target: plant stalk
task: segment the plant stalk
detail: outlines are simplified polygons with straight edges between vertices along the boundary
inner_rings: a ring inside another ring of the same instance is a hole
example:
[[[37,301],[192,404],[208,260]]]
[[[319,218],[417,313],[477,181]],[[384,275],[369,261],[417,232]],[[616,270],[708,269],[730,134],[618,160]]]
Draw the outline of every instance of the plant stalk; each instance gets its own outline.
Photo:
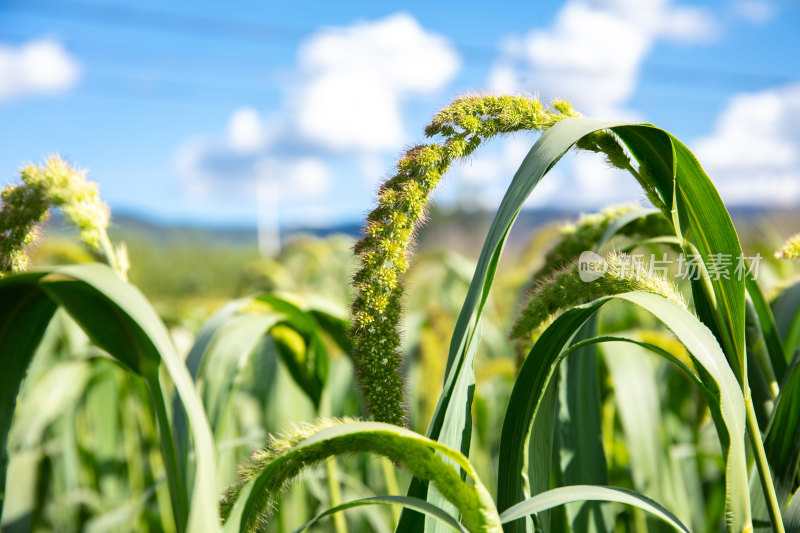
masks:
[[[156,412],[160,436],[159,441],[167,478],[175,523],[177,533],[185,533],[188,515],[188,497],[185,482],[182,474],[175,440],[168,415],[165,402],[156,370],[153,376],[146,378]]]
[[[386,486],[387,494],[401,494],[397,480],[395,465],[388,459],[384,458],[380,458],[380,464]],[[401,508],[396,505],[392,505],[391,508],[395,523],[393,527],[399,522],[401,514]]]
[[[331,508],[342,504],[342,497],[337,464],[335,457],[330,457],[326,462],[327,475],[330,497],[330,502]],[[340,512],[333,514],[332,519],[336,533],[347,533],[347,528],[344,514]]]
[[[125,281],[127,281],[127,274],[122,266],[111,242],[107,232],[105,230],[101,230],[99,240],[101,249],[108,265]]]
[[[761,485],[774,533],[785,533],[780,508],[776,495],[755,411],[749,386],[745,360],[745,366],[740,369],[740,377],[746,412],[746,423],[747,431],[753,451]],[[738,360],[735,356],[736,352],[728,332],[727,325],[720,314],[718,308],[714,305],[714,315],[717,323],[722,329],[721,333],[724,351],[734,355],[732,362],[729,357],[729,362],[738,364]],[[703,267],[704,290],[713,295],[713,290],[710,285],[707,273]]]
[[[772,526],[772,530],[776,533],[785,533],[780,508],[774,488],[768,463],[750,393],[749,387],[747,387],[745,394],[747,432],[750,437],[751,444],[753,448],[756,465],[759,473],[759,479],[761,484]]]

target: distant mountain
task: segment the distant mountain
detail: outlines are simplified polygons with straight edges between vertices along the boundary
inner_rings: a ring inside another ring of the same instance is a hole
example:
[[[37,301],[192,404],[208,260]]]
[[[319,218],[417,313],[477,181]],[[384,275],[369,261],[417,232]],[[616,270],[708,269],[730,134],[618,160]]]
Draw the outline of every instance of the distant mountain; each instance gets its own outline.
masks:
[[[178,242],[189,244],[198,243],[209,245],[257,246],[258,232],[255,226],[226,227],[180,224],[163,224],[138,216],[127,214],[114,214],[112,221],[111,235],[113,239],[126,240],[138,238],[157,244],[169,245]],[[482,211],[449,210],[433,207],[426,222],[416,239],[421,246],[446,246],[472,255],[477,253],[490,226],[494,213]],[[514,247],[527,241],[532,233],[546,224],[574,220],[580,215],[581,211],[555,208],[524,209],[520,214],[509,238],[508,246]],[[768,209],[757,207],[735,207],[731,209],[732,218],[740,229],[766,220],[781,233],[793,233],[800,230],[799,211],[795,209]],[[322,237],[334,234],[344,234],[358,237],[361,233],[362,221],[324,227],[292,227],[282,229],[281,239],[285,240],[300,234],[308,234]],[[75,231],[66,225],[60,213],[55,213],[48,222],[46,231],[54,236],[74,235]]]

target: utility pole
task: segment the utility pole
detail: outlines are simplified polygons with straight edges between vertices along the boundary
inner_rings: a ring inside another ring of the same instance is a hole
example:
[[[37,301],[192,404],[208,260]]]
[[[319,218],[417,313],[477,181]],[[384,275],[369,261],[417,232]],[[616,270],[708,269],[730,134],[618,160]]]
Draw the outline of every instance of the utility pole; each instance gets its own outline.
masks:
[[[281,246],[279,220],[279,192],[278,178],[276,174],[277,166],[273,163],[262,161],[256,165],[256,190],[258,233],[258,245],[260,254],[264,257],[274,257],[279,253]]]

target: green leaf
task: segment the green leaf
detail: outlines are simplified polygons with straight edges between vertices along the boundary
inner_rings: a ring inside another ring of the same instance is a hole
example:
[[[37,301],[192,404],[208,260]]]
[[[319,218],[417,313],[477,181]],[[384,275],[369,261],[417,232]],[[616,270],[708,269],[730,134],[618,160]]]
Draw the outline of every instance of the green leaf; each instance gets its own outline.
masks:
[[[560,409],[558,423],[561,477],[558,482],[571,485],[607,485],[607,464],[602,441],[600,393],[597,372],[597,357],[594,345],[588,345],[566,361],[565,366],[560,369]],[[613,529],[613,521],[608,509],[593,502],[585,502],[579,505],[568,506],[566,511],[574,530],[599,532]],[[594,251],[598,253],[617,233],[636,220],[658,213],[656,208],[638,208],[622,214],[609,225],[599,240]],[[582,328],[574,342],[578,342],[596,336],[598,328],[596,317],[592,317]],[[531,489],[534,494],[550,488],[545,486]],[[536,461],[529,461],[529,470],[538,468]],[[546,530],[549,517],[540,517]],[[531,471],[530,478],[537,479],[538,473]],[[543,466],[549,470],[551,466],[549,461]]]
[[[0,518],[2,517],[3,505],[5,499],[6,473],[8,465],[8,436],[16,405],[17,397],[22,381],[26,374],[32,358],[57,307],[37,284],[43,273],[25,273],[0,279],[0,359],[1,370],[0,375]]]
[[[508,188],[490,228],[452,338],[443,390],[427,432],[428,436],[467,453],[469,446],[469,428],[445,423],[448,411],[459,410],[470,413],[470,394],[464,390],[474,385],[462,376],[472,371],[474,346],[478,341],[477,328],[508,233],[522,206],[540,180],[577,141],[595,131],[609,128],[621,138],[637,161],[648,168],[647,178],[660,195],[663,203],[674,210],[673,218],[681,235],[696,246],[707,265],[714,254],[728,254],[735,262],[741,254],[741,248],[730,218],[713,185],[692,154],[678,139],[653,126],[583,118],[572,118],[561,121],[543,133],[525,158]],[[703,319],[710,324],[718,316],[731,363],[738,371],[737,376],[743,379],[744,357],[744,281],[732,277],[710,281],[718,313]],[[422,528],[420,518],[404,512],[398,529],[400,533],[415,532]],[[425,484],[415,480],[409,489],[409,496],[424,498],[426,494]],[[448,417],[454,421],[468,421],[469,415]]]
[[[594,345],[590,344],[576,350],[572,357],[568,358],[560,369],[559,410],[557,427],[561,459],[561,464],[556,467],[561,469],[561,482],[568,485],[603,485],[608,483],[606,458],[603,447],[602,436],[600,395],[597,372],[597,353]],[[588,502],[566,508],[573,531],[602,532],[613,529],[613,522],[605,509],[593,502]],[[597,335],[597,319],[594,315],[582,327],[574,339],[574,344]],[[551,467],[549,462],[546,466],[548,478]],[[531,479],[539,472],[531,471]],[[535,464],[529,460],[529,465]]]
[[[794,493],[783,517],[785,529],[787,533],[796,533],[800,532],[800,488]]]
[[[653,346],[630,342],[614,342],[609,340],[602,345],[605,364],[613,383],[613,393],[629,456],[628,468],[633,481],[633,488],[639,492],[655,499],[674,510],[679,517],[688,524],[691,519],[697,519],[695,529],[700,529],[700,519],[702,514],[693,509],[692,494],[681,475],[677,474],[673,468],[674,457],[670,455],[671,437],[667,435],[667,443],[663,437],[664,419],[660,403],[661,399],[659,383],[664,364],[650,356],[645,350],[653,350]],[[648,529],[657,530],[657,525],[648,519]],[[631,336],[635,341],[636,332],[631,332]]]
[[[479,338],[478,327],[506,239],[525,201],[542,178],[579,139],[592,132],[624,124],[623,122],[591,119],[565,119],[543,133],[526,156],[506,192],[488,232],[464,303],[461,309],[451,342],[446,369],[444,386],[426,434],[430,438],[468,454],[469,449],[471,426],[470,417],[473,381],[470,377]],[[398,533],[416,533],[423,528],[421,515],[404,511],[397,529]],[[407,495],[420,498],[427,498],[427,484],[414,479]]]
[[[773,313],[760,287],[751,274],[746,279],[745,283],[747,292],[751,299],[753,307],[756,313],[772,366],[772,369],[779,383],[783,378],[786,372],[787,360],[784,354],[782,345]]]
[[[315,407],[319,407],[323,389],[327,380],[329,363],[327,351],[319,333],[320,327],[313,317],[292,303],[285,299],[269,294],[262,294],[255,299],[265,303],[284,316],[283,322],[303,337],[305,344],[304,350],[298,351],[295,346],[282,342],[278,339],[277,345],[283,360],[292,376],[309,397]]]
[[[437,520],[451,529],[461,533],[467,533],[463,526],[454,518],[449,514],[443,510],[423,500],[418,499],[405,496],[378,496],[355,500],[332,507],[321,512],[298,528],[293,533],[300,533],[306,530],[323,518],[338,512],[352,508],[366,505],[385,504],[400,505],[424,514]]]
[[[158,410],[163,401],[161,388],[158,379],[158,367],[161,362],[170,376],[182,401],[191,430],[196,458],[189,511],[186,526],[189,532],[212,532],[218,530],[214,449],[213,440],[201,401],[183,361],[176,352],[163,323],[142,294],[134,287],[124,282],[106,266],[96,263],[53,268],[49,274],[41,278],[40,285],[51,297],[65,308],[94,342],[118,360],[126,368],[143,376],[147,380]],[[169,426],[161,418],[162,441],[174,440]]]
[[[792,489],[800,459],[800,356],[796,356],[787,371],[787,375],[777,399],[764,441],[765,452],[774,476],[775,487],[779,504],[784,506]]]
[[[193,380],[197,383],[199,378],[200,371],[207,353],[219,330],[241,307],[249,299],[239,299],[228,302],[212,314],[201,326],[195,336],[194,342],[187,356],[185,364]],[[182,459],[185,468],[188,462],[188,439],[189,431],[185,415],[180,407],[180,399],[176,398],[173,405],[173,422],[175,429],[175,433]],[[209,419],[209,424],[213,433],[215,433],[215,424]],[[207,407],[204,400],[204,409],[208,412]]]
[[[792,490],[800,459],[800,392],[800,356],[796,355],[786,370],[764,436],[764,445],[765,453],[773,475],[773,480],[779,505],[784,506],[788,500]],[[786,354],[794,353],[797,347],[794,331],[800,323],[800,313],[795,306],[800,306],[800,282],[783,291],[776,301],[774,307],[777,330],[783,337]],[[767,511],[763,493],[754,472],[751,482],[751,494],[754,516],[766,521]]]
[[[599,241],[595,251],[599,251],[605,244],[627,225],[641,218],[645,218],[659,212],[659,210],[654,208],[636,208],[624,213],[615,219],[608,226]]]
[[[458,506],[462,521],[467,528],[494,533],[499,533],[501,529],[494,503],[467,459],[459,452],[407,429],[389,424],[373,422],[349,422],[337,424],[314,431],[309,436],[285,452],[271,458],[254,477],[247,502],[242,510],[239,531],[243,533],[262,530],[259,525],[277,491],[304,469],[333,456],[365,452],[378,454],[403,465],[416,475],[424,476],[454,504]],[[460,468],[472,478],[472,483],[464,482],[458,473]]]
[[[597,501],[616,502],[634,506],[646,511],[660,518],[678,530],[685,533],[689,533],[688,528],[681,523],[679,519],[655,501],[635,492],[622,488],[599,486],[578,486],[559,487],[537,495],[513,506],[501,514],[501,519],[504,523],[558,506],[577,501]]]
[[[234,406],[233,402],[241,380],[240,375],[261,340],[273,326],[280,321],[282,315],[275,313],[264,314],[236,314],[222,324],[205,352],[197,381],[211,428],[215,435],[223,434],[222,425],[231,418],[231,412]]]
[[[689,360],[682,361],[662,351],[656,352],[680,366],[700,387],[708,401],[726,460],[727,509],[730,531],[740,531],[750,523],[749,495],[747,489],[747,468],[744,441],[744,401],[738,383],[713,335],[686,309],[660,296],[648,293],[632,292],[599,299],[589,304],[575,307],[563,313],[541,335],[523,364],[510,398],[501,436],[498,482],[498,508],[504,510],[524,499],[522,474],[525,443],[529,429],[539,410],[546,390],[561,361],[571,352],[581,347],[583,343],[568,346],[583,324],[604,304],[613,300],[621,300],[633,303],[651,313],[676,335],[689,352]],[[505,525],[506,531],[519,531],[522,522],[512,522]],[[549,435],[531,434],[531,439],[547,439]]]
[[[748,295],[746,299],[746,313],[745,317],[748,376],[748,381],[759,427],[764,430],[770,417],[775,399],[779,391],[777,380],[773,372],[773,368],[759,319],[752,300]]]
[[[777,299],[774,302],[772,309],[774,314],[777,332],[782,340],[784,359],[785,363],[791,361],[794,354],[800,344],[800,282],[797,282],[781,292]],[[776,367],[776,375],[778,370]]]
[[[681,228],[683,235],[693,243],[699,252],[708,270],[717,257],[723,261],[727,257],[735,266],[742,255],[742,250],[731,218],[714,186],[691,151],[676,138],[670,135],[676,158],[676,196],[679,213],[685,212],[688,221],[687,228]],[[722,316],[723,324],[717,324],[723,333],[729,335],[733,353],[727,353],[732,369],[741,383],[746,382],[745,315],[745,282],[743,276],[730,272],[729,277],[719,276],[710,280],[716,301],[716,307]],[[723,340],[723,349],[727,343]]]

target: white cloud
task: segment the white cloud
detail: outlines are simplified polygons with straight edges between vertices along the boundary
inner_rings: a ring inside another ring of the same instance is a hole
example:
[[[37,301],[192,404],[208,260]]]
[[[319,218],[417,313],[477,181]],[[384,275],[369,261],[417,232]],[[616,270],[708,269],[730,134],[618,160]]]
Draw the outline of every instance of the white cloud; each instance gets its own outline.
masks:
[[[381,80],[366,73],[335,72],[326,74],[312,81],[300,95],[296,109],[297,123],[303,138],[327,149],[342,151],[350,149],[369,150],[387,149],[401,145],[405,135],[403,128],[399,103],[395,91]]]
[[[680,6],[675,6],[665,12],[659,27],[659,34],[668,40],[690,44],[695,43],[706,43],[715,41],[719,38],[721,31],[719,27],[708,12],[694,7]]]
[[[400,13],[375,22],[361,22],[349,27],[324,29],[303,44],[300,51],[300,67],[310,73],[344,72],[369,73],[395,89],[411,91],[428,92],[437,90],[450,80],[458,69],[459,57],[448,42],[444,38],[428,32],[410,15]]]
[[[411,15],[397,14],[372,22],[359,22],[347,27],[320,29],[298,48],[297,63],[291,72],[280,107],[268,119],[252,108],[239,108],[230,117],[226,133],[215,138],[188,139],[175,153],[177,169],[189,192],[197,197],[240,198],[245,195],[256,199],[255,181],[264,183],[272,177],[280,183],[281,212],[292,218],[313,207],[316,213],[332,213],[321,202],[341,204],[343,209],[368,209],[373,191],[370,186],[386,172],[386,155],[393,155],[411,140],[403,124],[404,103],[412,97],[442,90],[459,69],[460,57],[444,38],[425,30]]]
[[[613,204],[636,202],[644,198],[644,193],[632,176],[626,172],[612,166],[599,154],[584,152],[577,152],[571,162],[571,167],[568,176],[572,180],[563,188],[567,194],[561,195],[565,206],[596,209]]]
[[[0,101],[7,100],[29,94],[61,92],[74,86],[80,78],[80,67],[76,59],[69,54],[60,43],[49,39],[40,39],[27,42],[17,47],[0,44]]]
[[[303,44],[299,52],[298,81],[291,103],[291,111],[297,119],[301,136],[332,150],[367,150],[396,149],[406,136],[401,117],[401,101],[409,94],[435,92],[450,81],[459,68],[459,56],[445,39],[424,30],[412,16],[405,14],[397,14],[372,23],[361,22],[349,27],[324,29]]]
[[[466,184],[473,185],[489,184],[499,182],[508,183],[520,165],[532,146],[533,136],[514,136],[501,142],[500,150],[480,151],[454,171],[456,172]]]
[[[257,111],[251,108],[244,108],[236,109],[228,121],[227,130],[227,136],[228,142],[232,149],[243,152],[248,152],[256,150],[263,147],[266,143],[267,139],[267,129],[262,119]]]
[[[296,159],[284,159],[273,157],[266,157],[256,162],[255,169],[258,179],[271,181],[277,185],[277,189],[281,197],[288,197],[309,199],[322,197],[328,191],[332,181],[330,173],[324,162],[318,158],[312,157],[303,157]]]
[[[707,12],[699,8],[684,6],[671,6],[668,0],[623,0],[597,1],[569,0],[558,13],[552,27],[532,29],[525,37],[510,40],[491,71],[490,84],[494,90],[505,92],[539,92],[544,99],[566,98],[584,112],[597,115],[617,112],[628,100],[635,89],[641,65],[657,39],[685,42],[704,42],[714,38],[718,33],[717,25]]]
[[[774,6],[769,2],[762,0],[740,0],[733,3],[731,7],[734,15],[752,24],[763,24],[773,19],[776,14]]]
[[[184,143],[175,153],[175,163],[185,189],[196,201],[211,197],[220,202],[253,198],[258,180],[267,180],[275,183],[276,190],[284,201],[314,199],[323,195],[330,189],[332,178],[325,159],[309,155],[291,157],[257,151],[244,151],[230,141],[218,143],[198,138]]]
[[[758,92],[738,95],[731,99],[719,117],[711,134],[693,144],[696,155],[719,190],[725,203],[755,205],[797,205],[800,201],[800,81],[791,84]]]

